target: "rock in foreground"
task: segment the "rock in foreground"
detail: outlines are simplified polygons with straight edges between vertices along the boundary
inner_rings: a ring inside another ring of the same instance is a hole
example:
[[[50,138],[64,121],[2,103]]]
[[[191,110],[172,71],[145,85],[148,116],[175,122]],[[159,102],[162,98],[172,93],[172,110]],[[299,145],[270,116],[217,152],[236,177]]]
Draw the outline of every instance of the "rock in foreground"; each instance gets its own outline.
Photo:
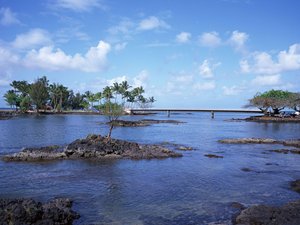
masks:
[[[108,139],[99,135],[90,135],[83,139],[78,139],[68,145],[64,148],[57,146],[53,146],[38,148],[24,148],[21,152],[10,155],[3,156],[3,160],[8,161],[41,161],[46,160],[69,159],[94,159],[117,158],[142,159],[164,158],[173,157],[180,157],[183,155],[163,147],[159,145],[141,145],[135,142],[131,142],[115,139]]]
[[[299,201],[291,202],[281,207],[276,207],[261,205],[253,206],[246,209],[241,212],[234,220],[234,224],[239,225],[300,225],[300,199]]]
[[[59,199],[55,199],[47,203],[43,204],[41,202],[37,202],[31,199],[0,199],[0,225],[10,225],[12,224],[17,225],[46,225],[50,224],[65,225],[71,225],[76,218],[77,220],[80,216],[75,212],[71,209],[72,205],[72,201],[70,199],[60,198]]]

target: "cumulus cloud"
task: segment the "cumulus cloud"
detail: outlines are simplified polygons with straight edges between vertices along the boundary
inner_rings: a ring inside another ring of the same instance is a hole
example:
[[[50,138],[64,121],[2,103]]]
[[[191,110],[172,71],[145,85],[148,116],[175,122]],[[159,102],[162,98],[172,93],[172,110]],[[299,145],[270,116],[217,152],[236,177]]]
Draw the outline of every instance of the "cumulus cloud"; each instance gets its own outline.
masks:
[[[127,42],[122,42],[124,43],[117,43],[114,47],[115,51],[120,51],[126,48],[127,44]]]
[[[215,81],[209,81],[207,82],[200,82],[196,83],[193,85],[193,89],[201,91],[206,90],[212,90],[216,88],[216,86]]]
[[[300,70],[300,44],[293,44],[295,45],[291,45],[287,51],[285,50],[281,51],[277,54],[277,58],[275,61],[273,58],[269,53],[263,52],[257,52],[252,55],[249,59],[241,61],[240,66],[241,66],[241,70],[245,72],[250,72],[258,74],[276,74],[288,71],[296,70]]]
[[[240,94],[245,88],[243,87],[232,85],[234,86],[229,87],[225,86],[222,87],[223,91],[223,94],[228,96],[232,96]]]
[[[2,70],[0,73],[0,87],[6,87],[10,85],[11,81],[11,74],[9,72],[5,71]]]
[[[52,42],[50,36],[50,35],[46,30],[40,29],[32,29],[28,32],[23,34],[18,35],[12,43],[12,45],[14,48],[21,49],[29,49],[41,46],[50,44]]]
[[[165,91],[176,95],[181,95],[183,91],[185,91],[189,85],[191,85],[194,79],[194,78],[193,74],[190,74],[184,71],[182,71],[172,75],[170,80],[167,83]]]
[[[281,79],[279,78],[281,78],[280,74],[275,74],[277,75],[261,75],[254,78],[251,83],[253,84],[251,85],[258,86],[270,86],[279,85],[281,83]]]
[[[105,81],[105,86],[111,86],[115,83],[120,83],[127,80],[127,78],[124,74],[123,76],[119,76]]]
[[[189,42],[190,38],[191,38],[191,34],[187,32],[183,32],[179,33],[176,37],[176,41],[179,43],[185,43]]]
[[[245,51],[245,44],[249,37],[249,35],[243,32],[235,31],[233,31],[230,38],[229,39],[229,43],[238,51]]]
[[[147,18],[140,21],[140,22],[138,26],[138,30],[151,30],[159,28],[170,28],[170,26],[164,21],[154,16],[152,16]]]
[[[109,34],[114,35],[120,34],[125,35],[127,35],[133,31],[131,30],[135,27],[135,23],[131,21],[131,20],[127,18],[123,18],[116,26],[113,26],[108,29]]]
[[[20,24],[20,22],[17,18],[17,17],[16,13],[14,13],[9,9],[11,8],[6,8],[2,7],[0,10],[0,24],[6,26],[7,26],[15,24]]]
[[[201,76],[205,78],[212,78],[214,75],[212,69],[210,67],[208,60],[204,60],[202,64],[200,65],[199,70]]]
[[[110,45],[104,41],[100,41],[96,47],[91,47],[85,55],[83,56],[77,53],[74,56],[68,55],[60,49],[55,49],[51,46],[47,46],[42,48],[38,50],[31,50],[25,57],[23,62],[26,67],[33,68],[39,68],[51,70],[66,70],[73,69],[80,70],[86,72],[94,72],[103,71],[106,67],[107,54],[110,52]]]
[[[214,31],[212,32],[208,32],[204,33],[199,37],[199,41],[202,46],[209,47],[216,47],[220,45],[221,44],[221,40],[218,33]]]
[[[131,86],[135,87],[139,87],[141,86],[145,87],[147,86],[147,82],[149,75],[147,70],[142,70],[137,76],[133,78],[133,85]]]
[[[0,66],[2,70],[5,70],[18,64],[20,60],[20,57],[9,49],[2,46],[0,46]]]
[[[242,73],[249,73],[250,71],[250,66],[247,60],[241,60],[239,64],[240,64],[240,69]]]
[[[97,0],[55,0],[53,6],[57,8],[60,8],[74,11],[78,12],[82,12],[89,11],[94,8],[106,9],[106,7],[101,1]]]
[[[203,61],[203,62],[199,67],[199,72],[202,77],[207,79],[215,77],[214,76],[214,70],[218,65],[219,67],[220,63],[212,64],[207,59]]]

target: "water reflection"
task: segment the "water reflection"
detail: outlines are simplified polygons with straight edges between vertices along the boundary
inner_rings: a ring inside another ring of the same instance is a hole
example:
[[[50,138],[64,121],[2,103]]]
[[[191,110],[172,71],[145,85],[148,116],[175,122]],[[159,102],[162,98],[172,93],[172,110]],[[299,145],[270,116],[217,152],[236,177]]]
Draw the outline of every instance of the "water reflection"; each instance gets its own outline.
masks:
[[[218,143],[219,139],[228,138],[251,137],[266,137],[280,139],[298,138],[299,124],[274,124],[226,121],[237,116],[228,114],[216,114],[215,119],[211,120],[208,114],[171,114],[171,119],[179,120],[187,123],[179,124],[156,124],[148,127],[126,128],[118,128],[113,131],[114,137],[145,143],[160,143],[164,141],[191,146],[197,150],[184,153],[184,157],[177,159],[132,161],[128,160],[100,161],[73,160],[44,163],[8,163],[0,162],[0,197],[32,197],[39,200],[47,200],[58,196],[74,198],[74,208],[83,216],[75,223],[82,224],[204,224],[214,221],[230,221],[233,210],[230,206],[230,202],[240,202],[246,204],[281,204],[298,198],[298,194],[288,190],[288,182],[294,179],[299,179],[300,174],[299,155],[285,155],[269,152],[270,148],[279,148],[283,146],[257,145],[226,145]],[[17,151],[25,146],[37,146],[69,143],[75,139],[84,137],[90,133],[100,133],[105,135],[107,131],[107,126],[98,124],[105,122],[105,118],[100,116],[82,116],[71,115],[67,116],[22,117],[0,122],[0,154]],[[126,117],[126,119],[167,119],[165,114],[141,117]],[[215,153],[223,155],[224,159],[209,159],[203,155],[208,153]],[[251,172],[243,172],[241,168],[250,168]],[[245,117],[249,115],[239,115]]]

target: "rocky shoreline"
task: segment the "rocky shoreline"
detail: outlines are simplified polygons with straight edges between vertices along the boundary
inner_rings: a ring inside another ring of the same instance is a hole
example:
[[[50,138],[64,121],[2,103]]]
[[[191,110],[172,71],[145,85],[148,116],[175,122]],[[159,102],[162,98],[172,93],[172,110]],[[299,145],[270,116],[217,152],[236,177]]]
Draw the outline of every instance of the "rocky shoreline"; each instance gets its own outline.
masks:
[[[142,145],[134,142],[130,142],[116,139],[108,139],[99,135],[89,135],[83,139],[78,139],[64,147],[60,146],[52,146],[36,148],[26,148],[17,153],[12,154],[3,156],[2,159],[5,161],[43,161],[65,159],[91,159],[95,160],[100,159],[117,159],[121,158],[130,159],[161,159],[171,157],[181,157],[182,154],[173,151],[160,145]]]
[[[0,111],[0,120],[5,120],[13,118],[15,115],[16,117],[16,112],[12,111]]]
[[[3,225],[46,225],[50,224],[65,225],[70,225],[77,219],[81,216],[70,208],[72,208],[72,201],[67,198],[58,198],[46,203],[38,202],[32,199],[0,199],[0,224]]]
[[[273,206],[261,205],[257,205],[246,208],[240,207],[241,210],[239,214],[233,217],[232,223],[235,225],[300,225],[300,200],[296,200],[277,207]],[[300,180],[295,180],[290,183],[290,188],[294,191],[300,193]]]
[[[250,122],[264,122],[269,123],[267,122],[284,123],[300,123],[300,116],[293,117],[289,117],[271,116],[251,116],[251,117],[243,119],[239,118],[233,118],[225,121],[239,122],[243,121]]]

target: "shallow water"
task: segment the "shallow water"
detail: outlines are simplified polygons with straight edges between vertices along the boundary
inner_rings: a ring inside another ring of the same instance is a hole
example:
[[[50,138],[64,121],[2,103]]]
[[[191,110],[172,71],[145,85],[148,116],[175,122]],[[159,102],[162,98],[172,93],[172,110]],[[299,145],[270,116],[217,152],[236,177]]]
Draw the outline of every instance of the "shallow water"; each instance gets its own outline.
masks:
[[[225,138],[258,137],[281,139],[299,138],[300,124],[284,123],[265,123],[226,121],[232,118],[244,118],[250,115],[241,114],[215,113],[215,119],[211,119],[209,113],[199,113],[187,114],[172,114],[170,119],[186,122],[182,124],[155,124],[149,127],[117,128],[113,131],[113,137],[144,143],[160,143],[166,141],[176,144],[182,144],[194,147],[194,151],[183,152],[184,156],[179,158],[160,160],[142,160],[138,161],[128,160],[98,161],[78,160],[60,161],[41,163],[7,163],[0,161],[0,197],[14,198],[31,197],[37,200],[46,201],[55,197],[68,197],[74,200],[74,209],[80,213],[81,217],[75,224],[208,224],[220,220],[228,224],[234,211],[230,206],[230,202],[238,202],[248,205],[260,203],[278,205],[299,198],[299,194],[289,190],[289,181],[300,178],[300,155],[271,153],[266,150],[283,147],[279,145],[235,145],[221,144],[216,141]],[[0,121],[0,155],[19,151],[22,147],[51,145],[55,144],[64,145],[78,138],[82,138],[91,133],[98,133],[105,134],[108,129],[103,123],[106,119],[100,116],[60,115],[50,115],[46,116],[26,116]],[[150,116],[136,116],[123,118],[128,120],[147,119],[168,119],[164,113]],[[203,156],[208,153],[223,155],[224,159],[211,159]],[[244,172],[240,168],[250,168],[252,172]]]

